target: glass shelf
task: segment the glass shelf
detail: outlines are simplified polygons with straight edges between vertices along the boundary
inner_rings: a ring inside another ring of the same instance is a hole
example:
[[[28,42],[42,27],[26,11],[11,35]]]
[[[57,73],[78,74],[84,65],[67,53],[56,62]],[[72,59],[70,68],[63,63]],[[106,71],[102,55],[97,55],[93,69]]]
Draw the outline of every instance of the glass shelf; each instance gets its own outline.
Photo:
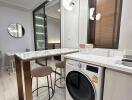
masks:
[[[35,16],[35,18],[40,20],[44,20],[44,18],[39,16]]]
[[[36,24],[36,27],[40,27],[44,28],[44,26],[40,24]]]
[[[38,35],[44,35],[44,33],[38,32],[35,33]]]

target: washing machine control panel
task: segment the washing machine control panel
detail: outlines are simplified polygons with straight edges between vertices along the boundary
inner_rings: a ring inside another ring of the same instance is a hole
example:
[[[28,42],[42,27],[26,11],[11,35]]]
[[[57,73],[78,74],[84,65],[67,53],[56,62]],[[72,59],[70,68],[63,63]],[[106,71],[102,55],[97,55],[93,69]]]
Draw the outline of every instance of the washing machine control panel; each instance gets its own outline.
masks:
[[[98,68],[90,65],[86,65],[86,70],[96,73],[98,73]]]

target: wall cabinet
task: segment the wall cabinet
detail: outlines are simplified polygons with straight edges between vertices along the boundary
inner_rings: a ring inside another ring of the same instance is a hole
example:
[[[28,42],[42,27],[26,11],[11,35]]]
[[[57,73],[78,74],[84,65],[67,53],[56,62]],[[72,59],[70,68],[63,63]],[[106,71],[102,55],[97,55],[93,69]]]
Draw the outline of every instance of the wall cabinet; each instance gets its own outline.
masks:
[[[131,95],[132,91],[132,75],[131,75],[124,73],[115,71],[108,69],[106,69],[105,76],[104,92],[103,100],[132,100],[132,93]]]
[[[89,27],[90,31],[88,31],[89,34],[88,35],[89,39],[88,37],[88,42],[93,43],[95,47],[112,48],[118,48],[119,34],[120,30],[120,26],[121,10],[122,0],[90,0],[89,6],[90,4],[90,9],[93,8],[95,8],[95,10],[92,17],[94,17],[94,19],[93,20],[89,19],[90,20]],[[100,14],[101,16],[98,20],[97,18],[97,14]]]

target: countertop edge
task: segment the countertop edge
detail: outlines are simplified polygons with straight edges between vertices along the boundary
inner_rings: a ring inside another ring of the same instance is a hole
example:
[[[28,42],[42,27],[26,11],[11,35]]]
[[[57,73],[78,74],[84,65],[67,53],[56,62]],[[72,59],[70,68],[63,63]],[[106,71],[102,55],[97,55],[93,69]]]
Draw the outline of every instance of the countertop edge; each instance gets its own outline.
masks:
[[[64,57],[64,58],[73,60],[80,61],[86,63],[97,65],[101,67],[103,67],[108,69],[117,71],[123,73],[128,74],[132,74],[132,67],[125,66],[121,67],[123,65],[111,64],[109,63],[107,64],[99,62],[91,61],[84,59],[71,56],[67,55],[65,56]]]
[[[28,58],[23,58],[19,56],[17,54],[13,55],[18,58],[22,61],[24,62],[33,60],[45,58],[51,56],[64,55],[74,53],[79,52],[79,50],[75,50],[73,51],[72,51],[61,53],[52,54],[43,56],[36,57]]]

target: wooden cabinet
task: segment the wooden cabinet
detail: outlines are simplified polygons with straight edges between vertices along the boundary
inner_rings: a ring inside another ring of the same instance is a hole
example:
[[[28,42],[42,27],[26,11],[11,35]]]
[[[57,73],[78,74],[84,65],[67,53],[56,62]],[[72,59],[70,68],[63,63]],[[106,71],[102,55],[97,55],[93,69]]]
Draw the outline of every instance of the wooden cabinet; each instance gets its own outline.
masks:
[[[89,1],[94,2],[94,4],[92,3],[90,4],[93,5],[95,5],[95,9],[96,9],[94,14],[93,16],[95,19],[93,22],[89,23],[89,28],[93,27],[92,28],[92,32],[91,30],[90,34],[95,34],[90,36],[92,36],[92,43],[93,43],[95,47],[114,48],[117,48],[118,47],[119,33],[120,28],[121,6],[121,0],[98,0],[94,1],[96,0],[91,1],[91,0]],[[96,20],[96,17],[97,14],[101,14],[101,16],[99,20]],[[93,30],[94,28],[94,32]]]
[[[104,91],[103,100],[132,100],[132,75],[127,74],[125,73],[114,71],[107,69],[106,68],[105,76]]]

